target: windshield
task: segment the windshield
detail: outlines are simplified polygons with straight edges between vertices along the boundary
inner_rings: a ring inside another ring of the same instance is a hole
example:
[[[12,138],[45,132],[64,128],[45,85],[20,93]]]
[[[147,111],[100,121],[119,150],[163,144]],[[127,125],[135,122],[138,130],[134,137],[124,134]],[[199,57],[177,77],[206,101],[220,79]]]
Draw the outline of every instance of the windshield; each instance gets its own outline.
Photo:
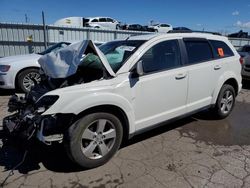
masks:
[[[114,41],[106,43],[100,46],[99,47],[99,48],[107,58],[108,62],[115,73],[116,73],[125,62],[137,49],[137,48],[141,46],[145,41],[139,40],[127,40],[123,41]],[[101,65],[99,57],[95,55],[92,53],[88,53],[84,58],[82,63],[81,66],[85,67],[89,67],[99,69],[101,69]]]
[[[42,52],[38,53],[40,55],[44,55],[53,51],[54,52],[60,49],[69,45],[71,44],[67,42],[59,42],[61,43],[57,43],[49,47],[49,48]]]
[[[117,41],[109,42],[99,47],[106,57],[110,65],[114,72],[117,72],[120,68],[131,55],[146,41],[138,40],[126,40],[124,41]]]

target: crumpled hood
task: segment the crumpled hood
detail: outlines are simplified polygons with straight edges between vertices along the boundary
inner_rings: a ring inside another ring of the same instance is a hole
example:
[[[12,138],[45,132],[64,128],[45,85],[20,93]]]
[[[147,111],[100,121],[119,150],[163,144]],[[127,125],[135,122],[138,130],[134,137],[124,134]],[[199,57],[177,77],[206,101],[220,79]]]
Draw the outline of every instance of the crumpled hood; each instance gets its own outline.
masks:
[[[29,61],[33,60],[36,61],[42,56],[38,54],[24,54],[26,55],[21,55],[11,56],[0,58],[0,64],[1,64],[4,63],[2,64],[8,63],[6,64],[20,62],[25,61]]]
[[[111,76],[115,77],[115,74],[109,64],[105,56],[94,43],[90,40],[86,40],[81,42],[75,43],[71,45],[54,52],[49,53],[41,57],[38,61],[43,70],[46,75],[52,78],[65,78],[72,75],[76,73],[78,67],[81,63],[81,61],[86,50],[90,48],[90,49],[96,53],[96,54],[100,59],[103,66]]]

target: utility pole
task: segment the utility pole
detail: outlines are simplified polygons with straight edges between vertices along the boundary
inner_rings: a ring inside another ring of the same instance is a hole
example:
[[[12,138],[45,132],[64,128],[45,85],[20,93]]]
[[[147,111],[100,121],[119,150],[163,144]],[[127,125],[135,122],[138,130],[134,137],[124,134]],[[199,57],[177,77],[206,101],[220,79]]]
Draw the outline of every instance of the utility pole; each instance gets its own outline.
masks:
[[[47,35],[45,21],[44,13],[42,10],[42,15],[43,27],[44,41],[44,46],[46,50],[47,48],[47,37],[46,33]]]
[[[26,13],[25,16],[25,23],[28,23],[28,17]]]

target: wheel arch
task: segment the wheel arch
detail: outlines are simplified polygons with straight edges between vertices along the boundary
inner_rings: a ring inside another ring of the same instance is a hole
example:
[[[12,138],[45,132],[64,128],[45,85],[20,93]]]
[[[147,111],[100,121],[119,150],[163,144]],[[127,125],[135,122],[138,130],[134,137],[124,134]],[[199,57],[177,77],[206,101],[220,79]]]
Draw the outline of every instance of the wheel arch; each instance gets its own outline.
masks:
[[[235,90],[235,93],[236,97],[239,91],[239,85],[236,78],[234,77],[228,77],[225,79],[224,77],[223,81],[221,77],[219,84],[217,86],[216,90],[214,92],[212,104],[215,104],[219,95],[221,89],[223,85],[228,84],[232,86]]]
[[[40,67],[32,66],[30,67],[26,67],[21,69],[16,73],[15,78],[15,88],[18,88],[18,76],[24,71],[30,69],[35,69],[39,70]]]
[[[227,84],[232,86],[233,87],[235,91],[235,95],[237,96],[239,87],[237,82],[236,79],[232,78],[231,78],[227,80],[226,80],[223,85]]]
[[[92,107],[89,108],[83,111],[78,114],[77,113],[76,120],[77,120],[89,114],[99,112],[110,113],[114,115],[121,121],[123,128],[123,139],[124,141],[128,139],[129,137],[129,133],[130,129],[129,120],[124,110],[119,107],[115,105],[112,105],[109,104],[105,105],[100,105]]]

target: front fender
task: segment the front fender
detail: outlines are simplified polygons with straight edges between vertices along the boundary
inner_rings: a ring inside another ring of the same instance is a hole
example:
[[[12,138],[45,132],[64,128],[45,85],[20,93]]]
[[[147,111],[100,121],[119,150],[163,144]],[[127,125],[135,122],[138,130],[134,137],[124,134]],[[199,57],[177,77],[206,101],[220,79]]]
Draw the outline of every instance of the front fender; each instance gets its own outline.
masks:
[[[125,113],[128,119],[129,125],[129,132],[132,133],[135,131],[134,122],[135,117],[134,116],[134,112],[131,103],[125,98],[119,95],[112,93],[94,93],[86,95],[85,95],[81,97],[63,96],[63,95],[59,97],[58,101],[53,105],[45,112],[41,115],[48,115],[60,113],[72,113],[76,115],[90,108],[99,106],[104,105],[113,105],[118,107],[122,109]]]

